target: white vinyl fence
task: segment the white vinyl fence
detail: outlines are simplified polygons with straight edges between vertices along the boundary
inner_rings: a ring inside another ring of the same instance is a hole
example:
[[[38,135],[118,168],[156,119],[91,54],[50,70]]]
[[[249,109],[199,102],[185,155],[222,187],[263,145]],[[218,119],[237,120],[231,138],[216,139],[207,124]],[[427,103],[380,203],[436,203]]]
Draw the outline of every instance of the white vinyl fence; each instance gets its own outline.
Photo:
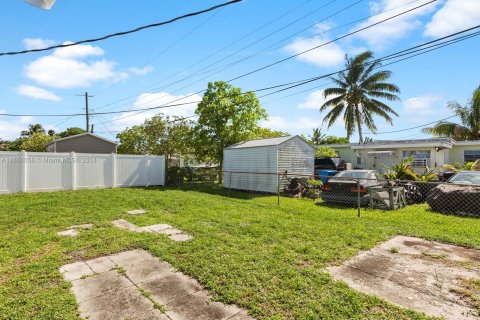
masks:
[[[90,188],[105,188],[165,185],[165,156],[159,156],[100,154],[60,153],[30,152],[20,151],[22,152],[0,152],[0,193],[28,192]]]

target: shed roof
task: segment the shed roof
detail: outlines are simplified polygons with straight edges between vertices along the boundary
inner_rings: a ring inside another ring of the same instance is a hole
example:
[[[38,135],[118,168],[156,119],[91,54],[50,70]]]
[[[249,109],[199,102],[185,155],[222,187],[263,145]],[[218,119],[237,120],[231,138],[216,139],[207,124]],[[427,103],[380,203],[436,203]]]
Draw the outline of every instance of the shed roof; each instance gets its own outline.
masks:
[[[304,141],[300,136],[296,135],[292,136],[288,136],[271,138],[262,139],[258,139],[246,141],[244,141],[231,145],[225,148],[226,149],[234,149],[247,148],[258,147],[273,146],[277,146],[293,138],[298,137]]]
[[[59,141],[63,141],[71,139],[78,138],[83,136],[88,135],[93,137],[104,141],[110,143],[114,145],[116,145],[118,144],[112,141],[95,134],[91,133],[88,132],[88,133],[79,134],[70,136],[63,138],[56,139],[49,142],[48,145],[52,144]]]

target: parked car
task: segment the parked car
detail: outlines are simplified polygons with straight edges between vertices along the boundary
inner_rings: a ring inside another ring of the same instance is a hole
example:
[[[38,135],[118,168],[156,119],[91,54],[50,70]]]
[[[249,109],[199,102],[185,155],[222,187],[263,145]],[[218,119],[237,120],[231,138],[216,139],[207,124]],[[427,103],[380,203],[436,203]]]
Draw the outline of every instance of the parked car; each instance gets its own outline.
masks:
[[[356,205],[358,202],[358,193],[360,193],[360,201],[362,206],[368,205],[369,201],[368,188],[372,186],[384,185],[387,182],[379,180],[380,174],[373,170],[346,170],[338,173],[323,184],[321,196],[322,200],[328,203],[352,204]],[[357,182],[357,181],[359,181],[359,186]]]
[[[461,171],[450,177],[447,181],[447,183],[463,184],[476,185],[480,185],[480,171]]]

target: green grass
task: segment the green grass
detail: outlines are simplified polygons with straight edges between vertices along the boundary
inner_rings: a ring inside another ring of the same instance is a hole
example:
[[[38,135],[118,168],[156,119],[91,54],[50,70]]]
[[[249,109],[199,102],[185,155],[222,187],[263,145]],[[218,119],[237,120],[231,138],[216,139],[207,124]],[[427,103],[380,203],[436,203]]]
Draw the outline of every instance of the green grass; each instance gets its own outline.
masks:
[[[187,274],[195,278],[219,301],[236,304],[246,309],[258,319],[425,319],[425,315],[396,307],[375,297],[358,293],[342,283],[335,281],[324,271],[324,267],[339,264],[362,250],[370,249],[378,243],[398,234],[410,235],[468,246],[480,246],[480,220],[442,215],[428,211],[423,204],[392,212],[362,210],[362,217],[358,219],[354,208],[337,209],[323,206],[310,200],[282,198],[278,207],[276,197],[250,197],[246,194],[232,192],[230,197],[218,187],[206,187],[171,189],[119,189],[87,190],[5,195],[0,197],[0,319],[79,319],[74,295],[69,290],[70,284],[64,280],[57,269],[64,264],[136,248],[143,248]],[[169,240],[166,236],[143,233],[133,233],[112,227],[111,220],[123,218],[139,226],[160,223],[168,223],[194,236],[194,240],[181,243]],[[60,237],[55,233],[72,225],[92,223],[96,226],[90,230],[81,230],[79,237]],[[127,216],[124,211],[138,208],[149,210],[147,215]]]

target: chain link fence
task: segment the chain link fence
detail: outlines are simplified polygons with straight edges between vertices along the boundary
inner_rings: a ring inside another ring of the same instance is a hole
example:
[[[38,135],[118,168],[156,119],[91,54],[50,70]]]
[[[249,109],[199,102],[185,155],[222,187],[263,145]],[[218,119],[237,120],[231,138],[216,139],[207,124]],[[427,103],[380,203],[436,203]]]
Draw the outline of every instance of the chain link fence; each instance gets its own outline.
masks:
[[[223,180],[223,188],[227,195],[240,194],[246,198],[275,195],[280,206],[282,197],[307,198],[315,200],[318,205],[339,208],[357,208],[359,217],[362,210],[377,209],[386,210],[397,210],[413,204],[426,204],[427,208],[435,212],[480,218],[480,184],[453,183],[442,181],[431,182],[423,181],[397,180],[385,179],[373,171],[366,170],[344,171],[334,176],[306,175],[286,172],[280,173],[256,172],[238,172],[228,171],[221,173],[218,168],[209,168],[209,170],[190,169],[186,175],[176,175],[173,185],[187,184],[192,185],[214,184],[219,185]]]

